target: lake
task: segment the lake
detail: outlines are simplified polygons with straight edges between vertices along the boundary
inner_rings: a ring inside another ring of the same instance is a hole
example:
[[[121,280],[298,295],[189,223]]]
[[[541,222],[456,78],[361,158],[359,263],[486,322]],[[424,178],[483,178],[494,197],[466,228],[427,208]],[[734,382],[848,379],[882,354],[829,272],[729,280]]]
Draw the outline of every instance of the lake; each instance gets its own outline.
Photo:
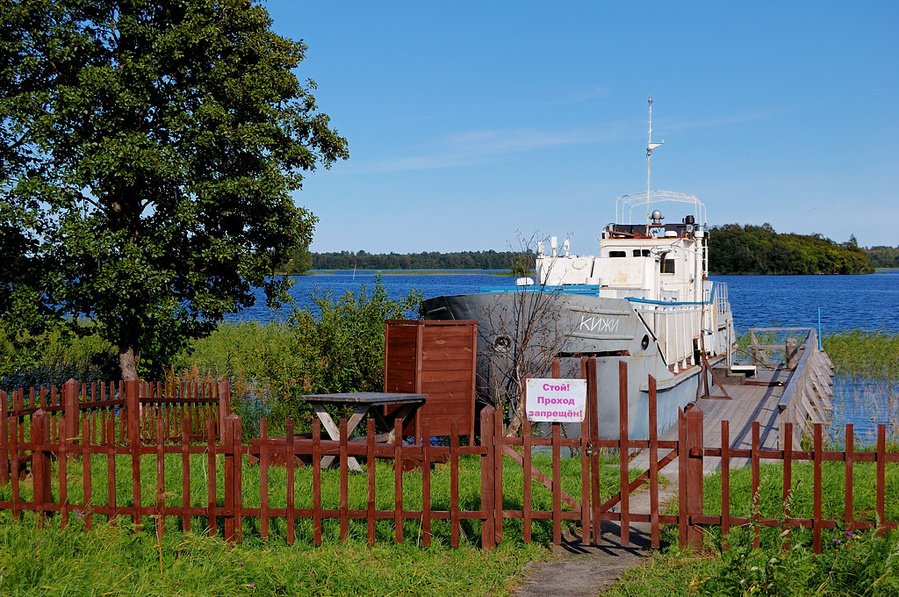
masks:
[[[726,283],[737,329],[742,332],[751,327],[817,327],[819,308],[822,333],[848,330],[881,331],[892,334],[899,334],[899,270],[882,270],[874,274],[861,276],[712,276],[713,280]],[[853,380],[839,377],[835,381],[833,425],[834,439],[839,444],[843,423],[855,422],[857,442],[873,442],[876,423],[893,423],[897,417],[895,404],[899,391],[899,380],[890,383]],[[379,275],[392,298],[402,298],[415,288],[428,298],[444,295],[475,293],[486,287],[513,286],[516,278],[488,271],[430,272],[384,272]],[[335,300],[348,291],[357,293],[361,287],[373,288],[379,273],[371,271],[327,271],[296,277],[290,293],[300,307],[312,305],[312,292],[322,295],[330,291]],[[234,320],[258,320],[263,322],[284,316],[283,312],[273,313],[267,309],[260,293],[256,306],[230,318]]]
[[[819,307],[823,333],[852,329],[899,333],[899,270],[881,270],[874,274],[861,276],[712,276],[713,280],[727,283],[736,326],[741,332],[750,327],[817,327]],[[514,285],[515,278],[488,271],[469,271],[429,272],[383,272],[379,275],[390,295],[395,298],[406,296],[414,288],[428,298],[444,295],[476,293],[485,287]],[[372,288],[379,273],[371,271],[328,271],[295,277],[291,294],[300,306],[312,306],[311,294],[331,291],[335,300],[347,291],[356,292],[364,285]],[[260,293],[256,306],[229,318],[233,320],[266,320],[283,317],[283,313],[273,313],[267,309]]]

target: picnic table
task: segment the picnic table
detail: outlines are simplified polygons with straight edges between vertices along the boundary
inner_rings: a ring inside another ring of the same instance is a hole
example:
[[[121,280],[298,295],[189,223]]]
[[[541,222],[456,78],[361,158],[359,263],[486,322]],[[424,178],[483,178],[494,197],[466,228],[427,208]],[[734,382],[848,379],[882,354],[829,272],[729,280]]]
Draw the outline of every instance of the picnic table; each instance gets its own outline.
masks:
[[[328,405],[355,406],[354,414],[347,420],[347,432],[350,437],[367,414],[376,420],[377,440],[392,443],[403,439],[394,437],[394,428],[392,421],[401,418],[403,427],[414,418],[417,411],[426,402],[427,394],[374,392],[351,392],[349,393],[340,393],[305,395],[300,398],[311,404],[331,440],[340,440],[339,428],[324,406]],[[355,457],[348,457],[348,468],[358,472],[362,470]],[[322,468],[326,468],[336,459],[335,455],[325,455],[321,461]],[[386,415],[385,406],[397,406]],[[416,428],[416,436],[420,435],[420,430]]]

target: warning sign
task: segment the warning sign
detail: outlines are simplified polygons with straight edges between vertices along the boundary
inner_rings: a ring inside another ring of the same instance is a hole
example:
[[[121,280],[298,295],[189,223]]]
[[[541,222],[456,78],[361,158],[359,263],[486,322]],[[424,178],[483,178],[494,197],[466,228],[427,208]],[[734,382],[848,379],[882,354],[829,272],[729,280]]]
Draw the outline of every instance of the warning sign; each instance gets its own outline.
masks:
[[[526,412],[528,420],[535,422],[558,422],[565,423],[580,422],[584,419],[586,403],[586,379],[528,379],[526,389]]]

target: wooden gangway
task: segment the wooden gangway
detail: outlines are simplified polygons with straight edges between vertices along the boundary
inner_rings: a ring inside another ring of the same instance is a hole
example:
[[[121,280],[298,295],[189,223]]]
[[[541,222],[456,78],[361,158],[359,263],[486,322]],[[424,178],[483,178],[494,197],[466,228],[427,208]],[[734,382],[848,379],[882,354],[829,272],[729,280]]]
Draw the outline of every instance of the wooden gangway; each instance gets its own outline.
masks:
[[[788,443],[796,450],[800,449],[803,436],[809,434],[813,424],[830,422],[833,367],[829,358],[819,345],[816,331],[811,328],[751,328],[746,362],[736,367],[716,367],[710,380],[709,391],[694,402],[703,414],[703,442],[708,446],[721,445],[721,421],[729,421],[729,437],[731,450],[751,449],[753,423],[758,422],[760,427],[759,447],[763,449],[783,450]],[[720,466],[720,458],[708,457],[702,462],[706,472],[712,472]],[[648,468],[647,455],[641,454],[632,460],[632,468]],[[677,440],[677,425],[659,435],[661,440]],[[792,437],[784,437],[785,423],[793,424]],[[743,463],[734,458],[731,466],[739,466]]]

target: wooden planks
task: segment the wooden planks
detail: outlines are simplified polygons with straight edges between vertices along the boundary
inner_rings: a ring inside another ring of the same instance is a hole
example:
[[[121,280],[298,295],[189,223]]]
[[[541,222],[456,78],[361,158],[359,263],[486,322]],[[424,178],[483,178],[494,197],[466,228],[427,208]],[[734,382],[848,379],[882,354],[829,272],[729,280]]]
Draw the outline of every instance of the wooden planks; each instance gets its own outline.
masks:
[[[475,404],[477,323],[473,321],[388,320],[385,324],[385,392],[409,392],[427,394],[428,400],[416,415],[414,430],[426,426],[432,436],[452,435],[452,425],[456,424],[459,435],[473,436],[475,423]],[[404,431],[406,435],[412,435],[413,428],[411,424]]]

